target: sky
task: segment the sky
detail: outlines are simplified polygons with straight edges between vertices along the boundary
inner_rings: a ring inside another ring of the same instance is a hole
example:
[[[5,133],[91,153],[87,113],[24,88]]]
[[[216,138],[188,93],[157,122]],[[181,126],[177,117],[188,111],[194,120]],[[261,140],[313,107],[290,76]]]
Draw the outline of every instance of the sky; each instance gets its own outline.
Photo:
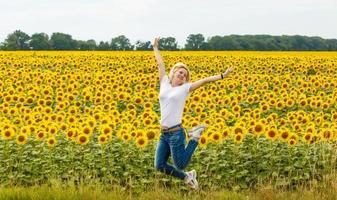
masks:
[[[60,32],[72,35],[73,39],[82,40],[110,41],[114,37],[125,35],[133,45],[137,40],[146,41],[153,41],[153,37],[175,37],[180,47],[186,43],[187,35],[201,33],[206,38],[217,35],[221,36],[234,34],[239,35],[267,34],[272,35],[294,35],[317,36],[327,39],[337,39],[337,0],[215,0],[55,0],[0,0],[0,42],[4,41],[9,33],[20,30],[30,35],[42,32],[47,33],[50,37],[53,32]]]

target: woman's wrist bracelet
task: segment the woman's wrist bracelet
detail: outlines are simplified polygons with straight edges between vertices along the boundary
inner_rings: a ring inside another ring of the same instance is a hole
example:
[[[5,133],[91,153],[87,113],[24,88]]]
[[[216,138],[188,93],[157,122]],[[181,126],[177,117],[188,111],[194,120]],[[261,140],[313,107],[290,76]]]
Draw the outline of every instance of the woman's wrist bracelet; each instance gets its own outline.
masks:
[[[222,72],[221,75],[221,79],[223,79],[224,78]]]

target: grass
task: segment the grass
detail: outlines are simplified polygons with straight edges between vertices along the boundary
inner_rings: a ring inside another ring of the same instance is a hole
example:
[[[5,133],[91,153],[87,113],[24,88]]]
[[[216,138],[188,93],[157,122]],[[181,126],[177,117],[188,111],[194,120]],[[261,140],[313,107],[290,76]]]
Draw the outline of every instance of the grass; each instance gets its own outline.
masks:
[[[82,186],[66,186],[62,184],[44,185],[28,187],[0,187],[0,200],[4,199],[9,200],[23,199],[50,200],[67,200],[65,199],[80,200],[92,199],[99,200],[112,199],[116,200],[141,199],[139,200],[158,199],[162,200],[177,199],[189,200],[222,199],[239,200],[243,199],[260,200],[260,199],[267,200],[277,199],[275,200],[292,199],[296,200],[305,199],[311,200],[318,199],[325,199],[332,200],[337,199],[337,180],[335,176],[325,178],[323,181],[314,185],[306,186],[302,186],[292,190],[283,188],[275,188],[269,185],[263,185],[255,190],[230,191],[225,189],[215,190],[209,189],[205,190],[201,189],[197,191],[183,190],[177,187],[168,188],[158,184],[153,185],[150,187],[139,193],[135,193],[131,190],[126,190],[118,186],[114,186],[107,190],[103,190],[101,186],[84,185]]]

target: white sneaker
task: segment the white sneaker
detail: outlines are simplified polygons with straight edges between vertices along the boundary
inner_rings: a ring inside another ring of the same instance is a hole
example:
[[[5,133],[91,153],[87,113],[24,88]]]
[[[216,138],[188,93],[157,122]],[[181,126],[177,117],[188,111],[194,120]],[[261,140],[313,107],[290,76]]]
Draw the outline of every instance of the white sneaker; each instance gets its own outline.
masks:
[[[192,171],[186,172],[186,174],[185,183],[189,185],[191,188],[196,190],[197,188],[198,190],[198,183],[196,179],[197,175],[195,170],[190,170]]]
[[[196,126],[189,130],[188,133],[189,137],[195,138],[198,139],[200,138],[202,131],[204,131],[207,126],[208,125],[202,124],[200,124]]]

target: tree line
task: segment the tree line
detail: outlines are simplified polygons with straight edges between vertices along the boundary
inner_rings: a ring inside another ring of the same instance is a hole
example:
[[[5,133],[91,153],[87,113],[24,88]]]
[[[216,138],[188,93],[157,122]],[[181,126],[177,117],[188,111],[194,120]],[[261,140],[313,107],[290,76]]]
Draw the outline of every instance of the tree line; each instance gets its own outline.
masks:
[[[292,36],[282,35],[283,36],[260,35],[239,35],[217,36],[213,36],[206,39],[202,34],[191,34],[186,38],[186,43],[184,47],[179,47],[178,43],[174,37],[169,37],[161,38],[159,45],[159,50],[178,51],[176,50],[206,51],[210,50],[214,51],[227,50],[246,50],[269,51],[337,51],[337,39],[324,39],[320,37],[312,37],[296,35]],[[97,43],[94,39],[86,40],[74,40],[71,35],[59,32],[53,33],[50,37],[45,33],[35,33],[30,36],[19,29],[8,35],[4,42],[0,43],[0,50],[82,50],[91,51],[89,50],[120,51],[141,50],[143,51],[152,50],[152,45],[151,41],[142,41],[138,40],[135,44],[131,44],[129,39],[124,34],[113,38],[109,41],[101,41]]]

